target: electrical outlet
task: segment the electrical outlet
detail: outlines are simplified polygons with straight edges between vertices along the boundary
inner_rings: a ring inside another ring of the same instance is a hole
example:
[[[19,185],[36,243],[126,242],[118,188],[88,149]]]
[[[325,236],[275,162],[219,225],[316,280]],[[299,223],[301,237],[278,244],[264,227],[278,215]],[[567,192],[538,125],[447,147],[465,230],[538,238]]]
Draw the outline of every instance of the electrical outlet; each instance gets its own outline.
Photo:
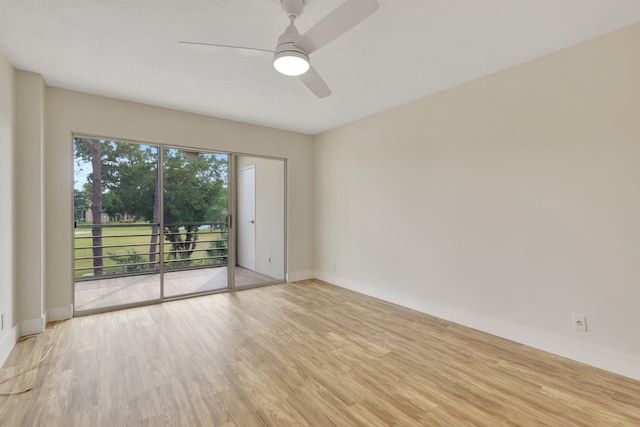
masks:
[[[582,332],[587,332],[587,328],[586,317],[585,315],[577,314],[573,314],[573,324],[574,330]]]

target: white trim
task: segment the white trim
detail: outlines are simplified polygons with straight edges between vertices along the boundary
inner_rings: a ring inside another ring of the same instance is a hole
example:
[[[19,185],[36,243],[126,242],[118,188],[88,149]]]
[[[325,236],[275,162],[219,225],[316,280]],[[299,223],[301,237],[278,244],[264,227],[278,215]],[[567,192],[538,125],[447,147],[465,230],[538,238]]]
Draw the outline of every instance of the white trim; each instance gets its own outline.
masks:
[[[42,333],[44,332],[46,325],[46,321],[44,314],[38,318],[20,321],[19,326],[19,330],[20,336],[25,336]]]
[[[0,341],[0,366],[2,366],[15,346],[17,342],[18,338],[18,327],[14,326],[11,330],[8,331]]]
[[[48,308],[47,313],[47,322],[66,320],[73,318],[73,305],[71,304],[66,306]]]
[[[302,270],[304,271],[293,272],[289,272],[286,276],[286,281],[288,282],[292,282],[311,279],[315,277],[314,272],[310,270]]]
[[[465,326],[541,350],[640,381],[640,358],[631,355],[619,353],[605,348],[571,340],[565,337],[511,323],[476,313],[430,304],[425,301],[403,295],[399,295],[389,290],[373,288],[357,281],[341,278],[334,275],[317,272],[315,276],[321,280],[370,296],[405,307]]]

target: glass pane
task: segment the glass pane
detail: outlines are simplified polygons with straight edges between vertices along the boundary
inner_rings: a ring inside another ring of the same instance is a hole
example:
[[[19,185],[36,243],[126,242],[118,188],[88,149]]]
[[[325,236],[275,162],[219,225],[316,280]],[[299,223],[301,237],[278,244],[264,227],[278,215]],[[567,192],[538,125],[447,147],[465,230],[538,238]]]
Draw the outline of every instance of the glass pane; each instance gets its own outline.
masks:
[[[159,260],[159,243],[158,147],[147,145],[126,143],[112,140],[85,138],[74,138],[74,306],[75,312],[113,307],[160,299]]]
[[[164,194],[163,210],[164,218],[164,295],[167,297],[211,291],[228,287],[228,228],[227,224],[228,210],[228,155],[166,147],[164,151]]]

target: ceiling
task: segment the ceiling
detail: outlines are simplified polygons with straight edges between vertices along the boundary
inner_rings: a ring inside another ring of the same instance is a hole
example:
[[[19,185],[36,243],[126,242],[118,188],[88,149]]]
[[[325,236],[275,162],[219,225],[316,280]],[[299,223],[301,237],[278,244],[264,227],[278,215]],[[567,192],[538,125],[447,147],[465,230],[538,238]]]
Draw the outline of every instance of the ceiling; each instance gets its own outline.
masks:
[[[332,89],[333,95],[323,99],[316,98],[297,78],[282,76],[272,68],[270,59],[179,45],[178,40],[272,49],[289,21],[275,0],[0,0],[0,51],[18,69],[40,73],[47,85],[309,134],[315,134],[482,77],[640,21],[640,0],[379,0],[380,9],[354,29],[311,55],[311,62]],[[305,11],[296,22],[301,34],[345,0],[307,0]]]

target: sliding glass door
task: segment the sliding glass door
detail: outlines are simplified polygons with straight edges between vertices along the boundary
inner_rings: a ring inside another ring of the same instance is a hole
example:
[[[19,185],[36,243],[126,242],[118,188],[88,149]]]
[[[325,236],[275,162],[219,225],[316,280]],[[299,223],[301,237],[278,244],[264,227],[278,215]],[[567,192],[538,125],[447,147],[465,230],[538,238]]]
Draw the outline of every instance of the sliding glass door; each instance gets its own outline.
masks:
[[[221,153],[204,150],[120,141],[104,138],[74,137],[74,306],[76,314],[84,314],[150,303],[187,296],[281,282],[285,279],[285,160]]]
[[[224,289],[228,287],[228,172],[229,156],[225,154],[175,148],[163,148],[163,232],[165,241],[164,248],[164,297],[168,298]]]
[[[76,312],[96,311],[108,307],[133,305],[161,299],[161,269],[159,203],[159,181],[158,170],[160,151],[156,145],[134,144],[105,139],[75,137],[74,142],[74,305]]]

